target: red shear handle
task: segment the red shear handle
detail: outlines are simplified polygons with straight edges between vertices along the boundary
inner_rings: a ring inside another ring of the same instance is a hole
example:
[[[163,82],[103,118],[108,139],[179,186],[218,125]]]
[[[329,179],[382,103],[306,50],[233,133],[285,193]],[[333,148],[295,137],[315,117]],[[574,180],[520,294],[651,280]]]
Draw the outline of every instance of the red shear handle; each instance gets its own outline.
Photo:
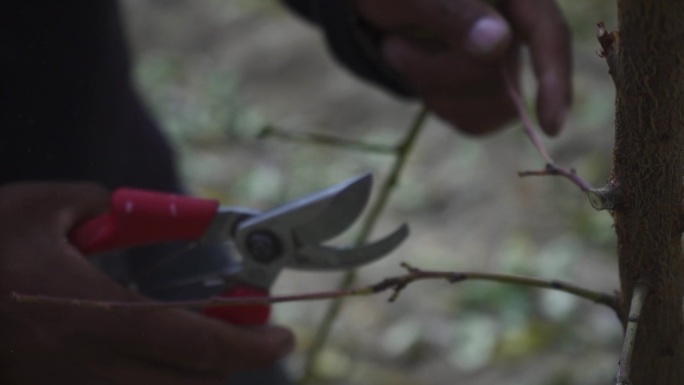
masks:
[[[201,237],[216,213],[219,202],[164,193],[132,189],[122,188],[115,191],[112,196],[110,212],[91,219],[77,226],[69,236],[71,243],[85,254],[94,254],[106,251],[135,246],[175,240],[195,240]]]
[[[237,325],[264,325],[268,320],[270,315],[271,309],[269,305],[256,304],[258,305],[225,306],[223,307],[212,307],[203,309],[202,313],[209,317],[219,319],[225,322]],[[228,290],[219,294],[218,297],[227,298],[268,297],[268,292],[243,284],[239,284]]]

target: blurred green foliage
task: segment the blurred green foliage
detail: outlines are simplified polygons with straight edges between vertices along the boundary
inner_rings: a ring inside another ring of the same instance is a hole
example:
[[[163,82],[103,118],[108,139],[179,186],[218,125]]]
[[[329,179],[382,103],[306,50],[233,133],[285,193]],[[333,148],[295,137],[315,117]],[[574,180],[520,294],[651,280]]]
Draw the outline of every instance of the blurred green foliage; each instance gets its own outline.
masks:
[[[146,90],[145,94],[155,115],[162,120],[164,129],[177,147],[184,151],[197,151],[214,146],[220,146],[227,142],[243,142],[247,139],[253,140],[259,129],[265,125],[266,120],[254,109],[246,108],[239,99],[239,78],[229,70],[212,68],[197,72],[195,67],[173,56],[151,55],[141,59],[137,66],[137,77],[140,87]]]
[[[375,143],[392,144],[406,125],[398,119],[414,107],[388,101],[352,80],[339,81],[345,74],[326,69],[327,55],[314,33],[307,42],[281,41],[283,30],[292,31],[275,0],[225,0],[206,2],[139,2],[131,0],[125,2],[138,59],[135,74],[142,93],[176,147],[182,173],[193,192],[232,204],[266,207],[367,170],[385,170],[387,156],[351,153],[342,149],[274,140],[256,140],[261,128],[270,123],[295,129],[315,129]],[[335,338],[323,354],[320,384],[354,384],[381,383],[404,384],[490,383],[555,385],[607,383],[612,374],[621,329],[608,312],[562,293],[544,292],[502,284],[467,282],[454,287],[435,282],[411,286],[395,305],[387,306],[382,299],[360,299],[347,307]],[[494,137],[481,140],[459,137],[432,121],[429,136],[422,141],[411,160],[408,175],[386,215],[390,223],[409,221],[414,232],[401,257],[425,268],[487,270],[571,280],[605,289],[614,283],[614,237],[610,215],[594,212],[573,186],[563,180],[551,178],[515,179],[516,170],[539,168],[541,160],[523,135],[514,129]],[[595,24],[602,19],[611,28],[615,27],[615,2],[602,0],[559,0],[575,37],[575,105],[563,137],[546,143],[558,163],[574,166],[590,182],[601,185],[609,173],[612,136],[613,90],[604,62],[596,57]],[[277,315],[296,329],[302,350],[306,348],[320,308],[277,307]],[[305,86],[281,90],[303,71],[329,93],[329,100],[303,93]],[[193,20],[193,29],[177,31],[177,22],[193,8],[226,8],[225,14],[214,12],[208,20]],[[251,44],[261,50],[288,44],[287,51],[300,60],[263,62],[263,51],[257,54],[245,49]],[[173,32],[186,46],[206,47],[192,52],[173,51],[174,43],[143,32],[156,26]],[[221,41],[231,38],[241,55],[254,55],[256,61],[245,66],[227,55]],[[528,69],[524,81],[528,104],[533,107],[534,81]],[[327,286],[314,281],[305,287],[284,283],[300,291],[331,286],[329,278],[321,278]],[[333,128],[348,119],[361,122],[355,127]],[[300,354],[289,361],[294,373],[302,362]],[[154,17],[173,12],[173,6],[180,10],[172,17]],[[250,41],[264,36],[275,43]],[[257,72],[262,67],[273,68],[272,72]],[[274,93],[292,98],[271,98]],[[365,117],[363,106],[373,111]]]

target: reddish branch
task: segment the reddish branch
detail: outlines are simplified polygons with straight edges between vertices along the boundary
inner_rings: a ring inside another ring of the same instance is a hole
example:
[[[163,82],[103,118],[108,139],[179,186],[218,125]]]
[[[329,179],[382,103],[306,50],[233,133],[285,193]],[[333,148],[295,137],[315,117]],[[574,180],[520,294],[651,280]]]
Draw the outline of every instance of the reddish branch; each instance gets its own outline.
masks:
[[[577,174],[575,169],[571,168],[567,168],[561,167],[553,163],[547,163],[545,169],[541,170],[532,171],[532,170],[518,172],[518,175],[522,177],[531,176],[546,176],[553,175],[566,177],[579,187],[582,191],[587,192],[593,189],[593,186],[591,185],[578,175]]]
[[[618,308],[618,298],[613,295],[590,290],[560,281],[513,275],[473,272],[452,272],[430,271],[420,270],[403,262],[402,266],[407,270],[407,274],[388,278],[370,286],[354,289],[291,295],[264,297],[225,298],[215,297],[204,300],[184,301],[168,301],[128,302],[88,300],[16,293],[11,293],[11,298],[17,302],[26,303],[45,304],[97,308],[105,310],[128,309],[189,308],[195,308],[239,306],[263,304],[273,304],[286,302],[318,300],[357,296],[366,296],[384,292],[391,291],[390,302],[395,301],[401,292],[409,285],[417,281],[434,279],[457,283],[470,280],[490,281],[557,290],[571,294],[609,307],[617,312]]]
[[[556,164],[550,156],[538,135],[528,114],[527,113],[521,98],[515,87],[508,71],[502,66],[502,76],[506,85],[508,93],[515,105],[523,125],[525,131],[535,147],[546,163],[545,169],[533,171],[522,171],[517,174],[522,177],[529,176],[540,176],[557,175],[565,177],[579,187],[583,192],[587,192],[594,187],[578,175],[574,169],[562,167]]]

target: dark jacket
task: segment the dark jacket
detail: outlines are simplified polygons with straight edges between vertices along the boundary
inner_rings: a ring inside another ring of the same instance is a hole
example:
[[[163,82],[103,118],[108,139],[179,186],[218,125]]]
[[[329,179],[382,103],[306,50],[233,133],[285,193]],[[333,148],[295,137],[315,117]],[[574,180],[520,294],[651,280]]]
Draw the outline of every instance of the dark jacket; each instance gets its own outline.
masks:
[[[131,80],[131,66],[117,2],[113,0],[84,1],[80,0],[37,1],[3,1],[0,7],[0,126],[2,137],[0,144],[0,183],[27,180],[88,180],[97,181],[109,187],[124,185],[165,190],[179,189],[172,153],[153,120],[143,107]],[[376,34],[357,20],[344,0],[285,0],[288,5],[310,21],[320,25],[336,57],[355,73],[396,93],[406,95],[410,94],[378,57]]]

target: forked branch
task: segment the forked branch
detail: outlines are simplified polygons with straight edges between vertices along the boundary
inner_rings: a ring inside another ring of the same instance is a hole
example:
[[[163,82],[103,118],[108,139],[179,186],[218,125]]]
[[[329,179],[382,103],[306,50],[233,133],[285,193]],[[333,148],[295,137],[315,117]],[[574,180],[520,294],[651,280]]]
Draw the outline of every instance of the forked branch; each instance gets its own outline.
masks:
[[[618,300],[616,296],[583,288],[572,284],[555,280],[547,280],[539,278],[504,274],[473,272],[459,272],[425,271],[405,263],[401,265],[407,270],[406,274],[385,279],[373,285],[354,289],[291,295],[264,297],[252,297],[230,298],[216,297],[204,300],[128,302],[88,300],[16,293],[10,294],[13,300],[22,303],[44,304],[68,306],[95,308],[105,310],[136,309],[183,308],[197,308],[239,306],[263,304],[272,304],[299,301],[326,300],[346,297],[367,296],[389,291],[391,295],[389,301],[395,301],[403,290],[414,282],[425,280],[445,280],[451,283],[458,283],[469,280],[498,282],[524,286],[557,290],[607,306],[617,313],[618,309]]]
[[[523,128],[535,147],[546,163],[545,168],[541,170],[531,171],[522,171],[517,174],[522,177],[529,176],[536,176],[559,175],[568,179],[580,188],[583,192],[587,192],[593,188],[592,185],[579,176],[574,169],[559,166],[550,156],[543,143],[537,133],[520,96],[514,85],[510,74],[506,68],[502,66],[501,75],[506,85],[507,90],[517,110],[519,116],[523,124]]]

